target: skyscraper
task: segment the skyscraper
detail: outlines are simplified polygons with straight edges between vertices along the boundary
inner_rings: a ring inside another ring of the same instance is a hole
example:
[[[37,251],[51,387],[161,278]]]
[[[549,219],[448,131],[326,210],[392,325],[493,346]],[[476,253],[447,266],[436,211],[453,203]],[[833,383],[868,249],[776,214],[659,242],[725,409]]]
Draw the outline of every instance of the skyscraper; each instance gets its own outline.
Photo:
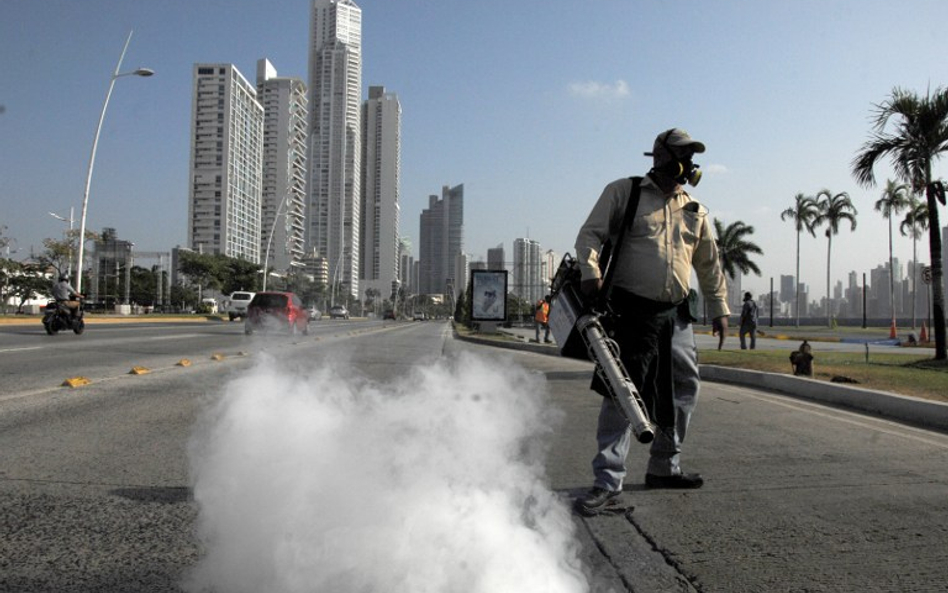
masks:
[[[549,290],[550,284],[558,269],[562,258],[559,254],[552,250],[546,250],[542,255],[541,275],[542,289],[545,295]]]
[[[400,134],[401,108],[396,94],[386,92],[383,86],[370,86],[368,99],[363,106],[362,119],[362,171],[361,258],[360,267],[363,294],[369,288],[378,290],[382,298],[389,298],[399,281],[400,157]]]
[[[455,275],[456,258],[463,252],[463,184],[451,188],[443,185],[441,200],[435,195],[429,196],[429,208],[423,211],[420,218],[419,259],[419,294],[445,294],[449,285],[453,287],[457,286]]]
[[[541,275],[541,267],[542,263],[540,242],[526,238],[516,238],[513,243],[513,267],[511,292],[529,303],[534,303],[545,295],[548,282],[543,282]]]
[[[216,253],[247,260],[256,263],[260,263],[263,136],[263,108],[257,100],[256,90],[232,64],[194,64],[191,128],[191,149],[189,171],[189,199],[188,244],[192,249],[206,253]]]
[[[262,193],[261,246],[262,261],[265,267],[284,272],[301,266],[305,250],[305,200],[307,101],[305,84],[298,78],[278,77],[275,69],[267,59],[260,59],[257,65],[257,84],[258,100],[264,108],[263,188]]]
[[[416,292],[417,285],[415,260],[412,249],[412,243],[409,237],[404,236],[400,236],[399,241],[399,273],[400,287],[407,293],[412,294]]]
[[[505,253],[503,244],[502,243],[493,248],[489,248],[487,254],[487,265],[489,270],[505,270],[506,268]]]
[[[352,296],[358,297],[361,196],[361,9],[351,0],[312,0],[310,27],[309,80],[309,133],[307,237],[308,250],[314,252],[328,261],[331,282],[342,283]]]

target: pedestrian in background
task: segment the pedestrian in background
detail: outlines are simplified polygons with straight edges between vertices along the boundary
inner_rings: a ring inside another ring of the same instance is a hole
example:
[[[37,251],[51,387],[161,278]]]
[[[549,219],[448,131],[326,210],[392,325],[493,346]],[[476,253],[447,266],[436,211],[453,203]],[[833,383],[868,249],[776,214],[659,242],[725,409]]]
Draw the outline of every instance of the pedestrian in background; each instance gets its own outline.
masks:
[[[758,308],[756,303],[752,298],[751,292],[745,292],[740,321],[740,346],[742,350],[747,348],[745,337],[749,334],[750,338],[750,349],[756,349],[756,336],[758,321]]]
[[[790,359],[794,375],[803,376],[813,376],[813,363],[814,357],[811,351],[811,345],[805,339],[798,349],[790,354]]]
[[[549,315],[551,295],[546,295],[544,298],[539,300],[536,305],[535,316],[535,324],[536,334],[535,341],[540,343],[540,334],[541,328],[545,330],[544,343],[553,343],[550,338]]]

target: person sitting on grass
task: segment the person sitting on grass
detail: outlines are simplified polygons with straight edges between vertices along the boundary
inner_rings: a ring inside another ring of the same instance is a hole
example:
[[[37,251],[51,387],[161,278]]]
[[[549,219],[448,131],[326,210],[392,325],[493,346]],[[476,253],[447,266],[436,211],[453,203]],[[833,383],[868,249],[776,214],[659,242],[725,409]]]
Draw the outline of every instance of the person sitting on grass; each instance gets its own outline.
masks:
[[[805,339],[798,349],[790,354],[790,359],[794,375],[803,376],[813,376],[813,363],[814,357],[811,352],[811,346]]]

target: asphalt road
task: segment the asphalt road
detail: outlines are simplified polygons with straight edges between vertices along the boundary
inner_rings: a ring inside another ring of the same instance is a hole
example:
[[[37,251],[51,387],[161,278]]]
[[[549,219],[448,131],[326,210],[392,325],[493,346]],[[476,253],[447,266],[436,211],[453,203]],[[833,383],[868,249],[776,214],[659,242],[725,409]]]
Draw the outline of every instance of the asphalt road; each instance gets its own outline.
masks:
[[[503,350],[452,339],[445,324],[360,322],[315,322],[311,336],[244,336],[238,324],[90,327],[85,336],[45,336],[41,327],[0,326],[0,591],[178,591],[184,576],[206,556],[194,530],[201,520],[188,456],[197,420],[216,396],[268,356],[279,360],[290,375],[345,360],[362,381],[382,386],[464,352],[487,360],[487,370],[512,365],[543,381],[546,406],[561,413],[542,438],[548,448],[544,473],[551,489],[565,499],[589,486],[598,398],[587,390],[590,364],[526,351]],[[591,591],[748,591],[943,591],[948,580],[948,554],[943,545],[948,529],[948,436],[742,387],[705,383],[686,447],[683,466],[706,476],[704,489],[684,492],[645,490],[642,481],[648,449],[635,445],[629,459],[630,471],[618,514],[572,520]],[[92,383],[75,389],[60,386],[64,376],[86,375]],[[152,370],[141,376],[127,373],[136,364]],[[457,559],[438,558],[447,571]],[[524,591],[514,583],[496,590]],[[193,361],[189,367],[176,366],[183,357]],[[379,488],[395,488],[394,482],[382,481]],[[529,576],[528,565],[512,572]]]

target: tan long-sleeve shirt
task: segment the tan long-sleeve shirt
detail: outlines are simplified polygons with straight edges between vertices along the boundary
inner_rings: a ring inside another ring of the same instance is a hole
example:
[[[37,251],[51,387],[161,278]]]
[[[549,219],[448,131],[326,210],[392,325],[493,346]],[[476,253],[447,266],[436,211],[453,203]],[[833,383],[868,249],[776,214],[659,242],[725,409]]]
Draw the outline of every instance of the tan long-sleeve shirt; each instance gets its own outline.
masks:
[[[726,283],[707,210],[680,188],[667,196],[646,176],[642,181],[640,202],[632,226],[625,234],[619,262],[613,275],[613,285],[645,298],[661,302],[679,302],[688,295],[692,268],[696,272],[701,291],[705,298],[712,318],[729,315]],[[599,254],[605,240],[617,237],[632,186],[632,179],[624,178],[607,185],[580,230],[575,243],[576,252],[584,280],[600,277]]]

